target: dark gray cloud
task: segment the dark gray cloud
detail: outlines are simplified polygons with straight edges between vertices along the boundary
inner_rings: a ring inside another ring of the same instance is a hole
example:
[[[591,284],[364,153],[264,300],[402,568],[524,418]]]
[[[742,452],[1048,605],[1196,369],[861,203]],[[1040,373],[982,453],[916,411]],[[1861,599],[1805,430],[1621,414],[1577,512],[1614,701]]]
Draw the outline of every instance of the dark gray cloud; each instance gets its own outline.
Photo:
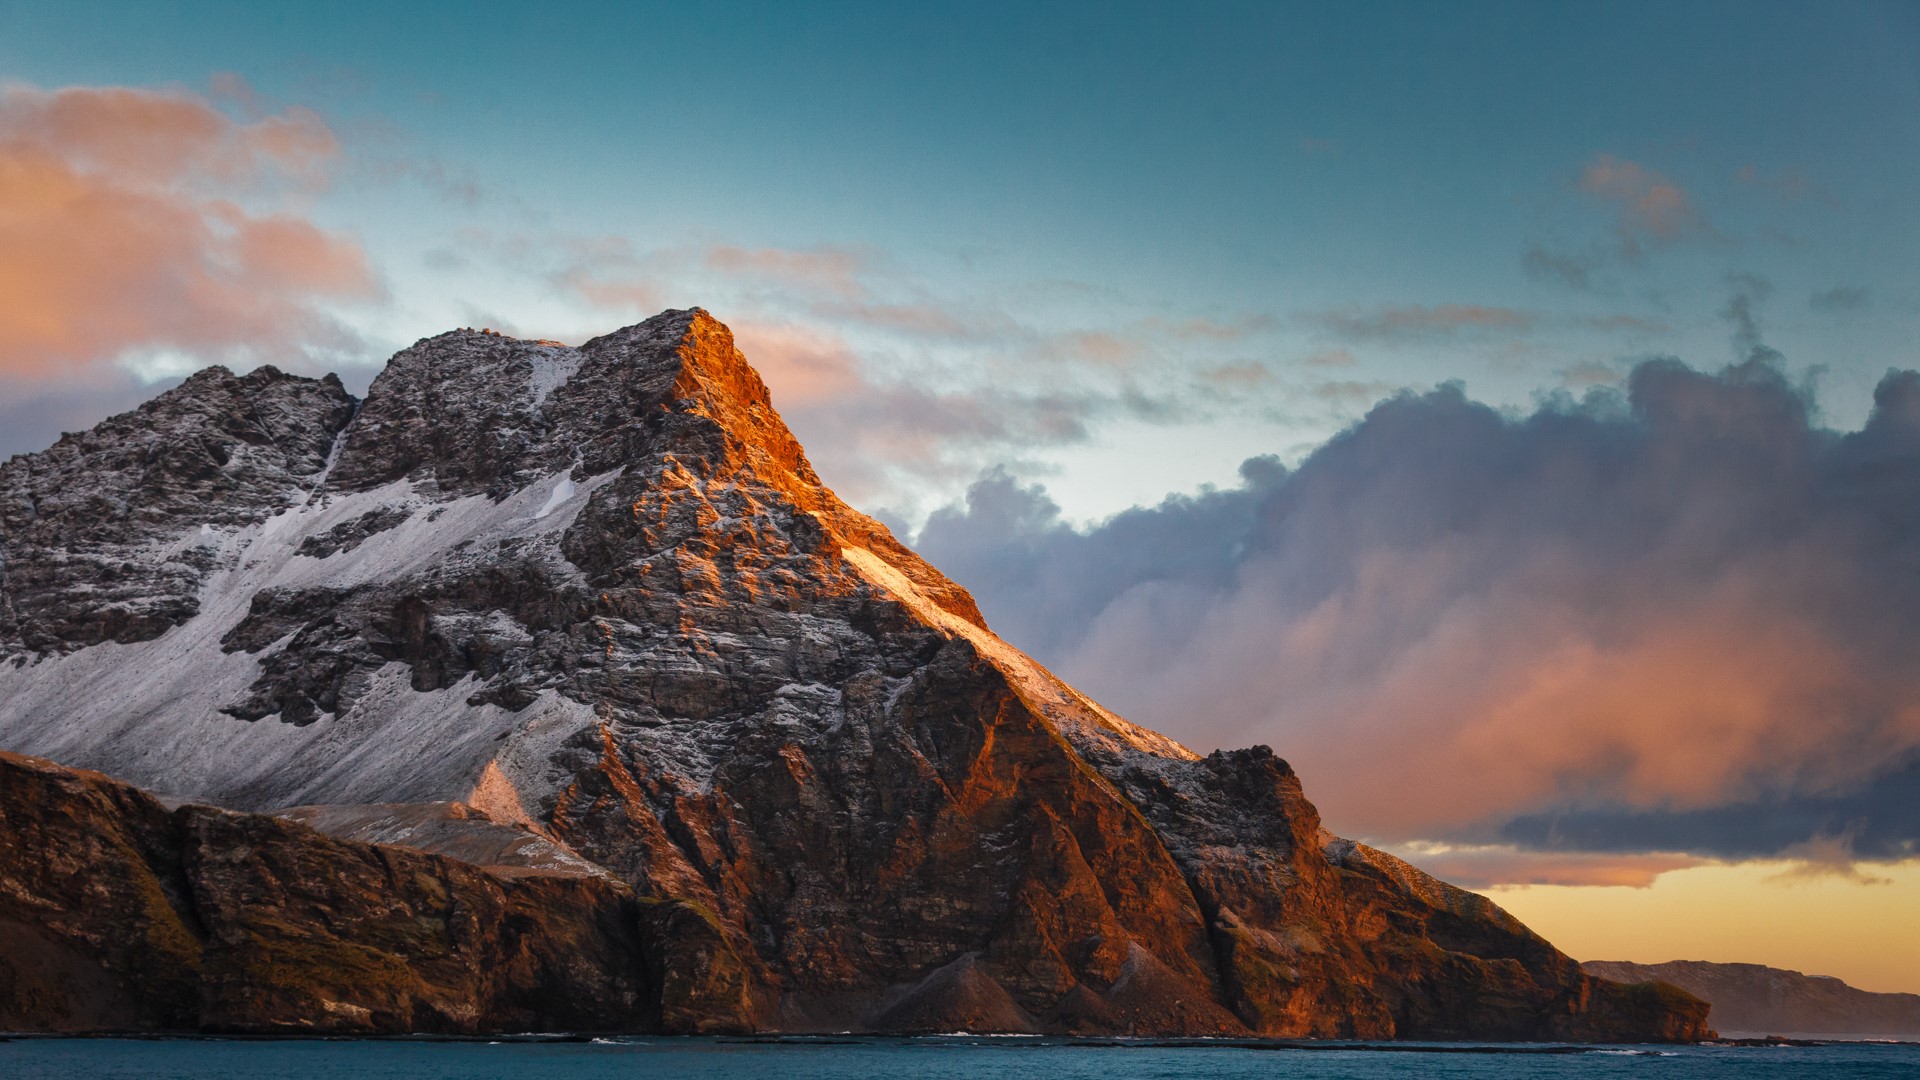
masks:
[[[1888,861],[1920,856],[1920,759],[1841,794],[1795,794],[1689,811],[1607,809],[1557,811],[1519,816],[1501,827],[1502,839],[1534,849],[1621,853],[1658,850],[1698,852],[1731,859],[1770,857],[1814,840],[1843,838],[1850,855],[1858,859]]]
[[[1812,401],[1765,358],[1706,374],[1665,358],[1638,364],[1623,391],[1597,389],[1517,417],[1469,400],[1457,387],[1389,399],[1290,472],[1268,458],[1246,463],[1242,485],[1132,510],[1086,530],[1067,526],[1044,490],[992,472],[921,530],[919,549],[973,590],[998,630],[1103,702],[1203,749],[1262,742],[1295,760],[1334,828],[1378,838],[1749,857],[1840,834],[1865,858],[1913,850],[1915,761],[1920,752],[1920,648],[1920,373],[1890,373],[1863,430],[1840,434],[1816,426]],[[1754,283],[1735,282],[1751,325]],[[1753,325],[1748,352],[1768,356]]]

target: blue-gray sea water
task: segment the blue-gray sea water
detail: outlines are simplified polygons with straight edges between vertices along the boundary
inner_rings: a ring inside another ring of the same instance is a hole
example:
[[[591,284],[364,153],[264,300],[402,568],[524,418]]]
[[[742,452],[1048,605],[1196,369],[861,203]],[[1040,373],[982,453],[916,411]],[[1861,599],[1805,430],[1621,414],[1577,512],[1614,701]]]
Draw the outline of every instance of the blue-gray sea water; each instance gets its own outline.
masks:
[[[1787,1080],[1819,1077],[1920,1078],[1920,1044],[1839,1043],[1814,1046],[1560,1047],[1514,1045],[1414,1047],[1406,1044],[1338,1049],[999,1038],[939,1037],[914,1039],[778,1040],[645,1038],[579,1041],[247,1040],[179,1039],[21,1039],[0,1043],[0,1078],[7,1080],[296,1080],[347,1076],[360,1080],[522,1080],[671,1077],[680,1080],[999,1080],[1032,1077],[1054,1080],[1233,1080],[1276,1077],[1342,1080],[1413,1077],[1467,1080],[1545,1077],[1693,1080],[1697,1078],[1760,1077]]]

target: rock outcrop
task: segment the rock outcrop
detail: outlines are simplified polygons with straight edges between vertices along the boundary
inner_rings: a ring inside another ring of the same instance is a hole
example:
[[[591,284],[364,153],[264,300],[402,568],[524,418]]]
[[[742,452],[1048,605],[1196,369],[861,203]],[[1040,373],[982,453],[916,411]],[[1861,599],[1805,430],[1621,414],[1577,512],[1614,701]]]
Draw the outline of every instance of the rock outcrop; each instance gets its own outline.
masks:
[[[1816,976],[1756,964],[1677,961],[1655,964],[1641,964],[1619,961],[1592,961],[1582,964],[1583,970],[1596,977],[1626,982],[1662,981],[1710,1003],[1710,1020],[1724,1032],[1748,1034],[1879,1036],[1920,1037],[1920,995],[1905,993],[1879,993],[1860,990],[1834,977]]]
[[[263,1033],[472,1033],[508,1030],[628,1031],[661,1025],[659,985],[649,979],[642,929],[657,921],[625,886],[596,876],[496,875],[448,858],[408,850],[337,840],[283,819],[190,805],[171,810],[131,786],[36,759],[0,753],[0,1030],[87,1031],[190,1030]]]
[[[1103,710],[991,633],[969,595],[823,486],[723,325],[697,310],[670,312],[575,348],[462,330],[396,354],[361,405],[275,412],[306,418],[269,499],[228,409],[198,402],[233,376],[206,375],[78,440],[92,451],[17,458],[1,467],[0,745],[238,809],[301,811],[352,836],[389,820],[416,846],[489,843],[420,804],[460,803],[605,871],[645,901],[662,1025],[674,1030],[973,1029],[1297,1036],[1674,1039],[1704,1034],[1704,1007],[1681,994],[1596,980],[1488,901],[1438,882],[1385,854],[1327,835],[1289,767],[1264,748],[1205,757]],[[196,501],[151,498],[115,444],[150,444],[164,438],[206,447]],[[119,574],[113,605],[166,616],[102,624],[87,567],[62,560],[79,544]],[[241,379],[252,399],[330,402],[338,387],[263,371]],[[223,453],[251,471],[227,481],[201,475]],[[45,505],[93,507],[48,517]]]

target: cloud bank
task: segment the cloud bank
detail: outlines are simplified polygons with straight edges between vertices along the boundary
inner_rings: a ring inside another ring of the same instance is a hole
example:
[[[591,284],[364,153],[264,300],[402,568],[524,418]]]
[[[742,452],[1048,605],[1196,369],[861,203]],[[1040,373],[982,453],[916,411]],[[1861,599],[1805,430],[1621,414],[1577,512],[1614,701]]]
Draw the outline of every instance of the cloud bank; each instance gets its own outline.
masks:
[[[992,472],[922,529],[919,550],[971,588],[1000,632],[1106,703],[1203,749],[1267,742],[1296,763],[1334,829],[1387,841],[1425,840],[1498,847],[1754,857],[1843,836],[1857,857],[1912,855],[1920,830],[1911,799],[1920,769],[1920,435],[1920,373],[1889,373],[1863,430],[1842,434],[1819,428],[1810,397],[1762,357],[1710,374],[1662,359],[1635,367],[1624,390],[1555,398],[1529,415],[1502,414],[1451,388],[1389,399],[1290,472],[1269,458],[1246,461],[1241,486],[1134,509],[1085,531],[1065,525],[1044,490]]]

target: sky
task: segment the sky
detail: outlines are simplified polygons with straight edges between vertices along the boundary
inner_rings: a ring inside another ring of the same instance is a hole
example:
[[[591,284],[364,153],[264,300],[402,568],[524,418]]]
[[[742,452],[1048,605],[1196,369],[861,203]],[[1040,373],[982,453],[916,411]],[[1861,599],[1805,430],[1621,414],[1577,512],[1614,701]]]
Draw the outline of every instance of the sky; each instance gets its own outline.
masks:
[[[1264,741],[1294,763],[1331,824],[1496,897],[1580,958],[1774,962],[1879,989],[1920,991],[1920,921],[1890,915],[1920,906],[1920,567],[1920,377],[1920,176],[1920,9],[1901,4],[837,5],[31,4],[0,0],[0,454],[35,451],[212,363],[339,373],[357,393],[397,348],[457,325],[576,342],[666,308],[701,305],[729,324],[828,482],[974,591],[995,628],[1100,700],[1203,751]]]

